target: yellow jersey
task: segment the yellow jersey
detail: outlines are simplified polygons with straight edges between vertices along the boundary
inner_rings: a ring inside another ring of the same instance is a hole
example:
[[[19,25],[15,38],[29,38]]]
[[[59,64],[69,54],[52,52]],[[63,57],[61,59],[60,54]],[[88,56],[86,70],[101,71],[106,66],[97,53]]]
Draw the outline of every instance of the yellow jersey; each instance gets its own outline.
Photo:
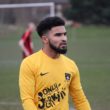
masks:
[[[42,50],[41,50],[37,52],[24,59],[21,64],[20,71],[19,80],[20,94],[24,110],[69,110],[68,95],[70,94],[73,100],[74,105],[76,109],[77,110],[91,110],[87,99],[82,89],[81,83],[80,82],[80,78],[78,69],[74,61],[71,60],[65,56],[61,54],[58,58],[55,59],[51,58],[45,54]]]

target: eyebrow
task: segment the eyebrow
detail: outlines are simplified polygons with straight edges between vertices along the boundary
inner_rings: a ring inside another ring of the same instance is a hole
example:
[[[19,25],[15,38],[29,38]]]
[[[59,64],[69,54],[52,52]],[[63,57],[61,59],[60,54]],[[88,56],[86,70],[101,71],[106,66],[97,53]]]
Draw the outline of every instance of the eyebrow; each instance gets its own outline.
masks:
[[[61,36],[62,34],[66,35],[68,33],[66,32],[62,33],[55,33],[55,36]]]

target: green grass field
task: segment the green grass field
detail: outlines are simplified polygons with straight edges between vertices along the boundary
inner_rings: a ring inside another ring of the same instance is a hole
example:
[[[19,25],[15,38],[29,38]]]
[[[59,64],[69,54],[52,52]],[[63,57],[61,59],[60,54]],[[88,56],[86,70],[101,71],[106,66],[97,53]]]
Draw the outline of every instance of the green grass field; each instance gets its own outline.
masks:
[[[102,26],[83,26],[78,29],[76,29],[69,27],[67,28],[68,32],[68,52],[67,56],[75,60],[79,68],[81,76],[81,80],[85,93],[89,100],[92,108],[92,110],[109,110],[110,108],[110,82],[109,84],[110,78],[110,31],[110,27]],[[18,79],[19,73],[19,66],[22,59],[21,58],[21,51],[18,45],[18,41],[23,31],[22,28],[9,28],[5,29],[5,25],[4,27],[0,28],[0,110],[22,110],[22,109],[19,96]],[[36,51],[41,48],[41,43],[39,38],[38,38],[36,33],[35,32],[33,40],[35,45],[35,49]],[[70,103],[71,105],[71,100]]]

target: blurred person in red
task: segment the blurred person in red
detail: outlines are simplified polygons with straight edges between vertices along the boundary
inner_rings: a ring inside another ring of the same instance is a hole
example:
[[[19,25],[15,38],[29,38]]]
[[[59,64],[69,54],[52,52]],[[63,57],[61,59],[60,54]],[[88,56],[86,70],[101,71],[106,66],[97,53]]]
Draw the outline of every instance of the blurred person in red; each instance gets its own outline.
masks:
[[[19,45],[22,50],[22,57],[24,58],[30,55],[34,52],[34,48],[32,40],[32,32],[35,31],[35,24],[31,22],[30,22],[27,27],[25,31],[21,37],[21,39],[19,41]]]

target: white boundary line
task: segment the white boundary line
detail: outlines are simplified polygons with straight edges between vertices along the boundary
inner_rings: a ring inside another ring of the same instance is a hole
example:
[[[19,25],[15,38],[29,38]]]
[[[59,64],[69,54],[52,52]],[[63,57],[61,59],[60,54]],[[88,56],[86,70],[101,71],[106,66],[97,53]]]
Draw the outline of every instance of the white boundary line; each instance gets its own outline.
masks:
[[[14,65],[15,66],[20,64],[22,60],[21,61],[13,60],[3,60],[5,61],[0,61],[0,66],[4,66],[2,65],[9,66],[13,66]]]
[[[18,106],[22,105],[18,102],[0,102],[0,105],[6,106],[4,105],[8,106],[11,105],[9,106],[13,105],[11,106],[16,106],[20,105]]]
[[[0,102],[0,106],[22,106],[21,103],[17,102]],[[70,110],[76,110],[74,108],[70,107]]]

